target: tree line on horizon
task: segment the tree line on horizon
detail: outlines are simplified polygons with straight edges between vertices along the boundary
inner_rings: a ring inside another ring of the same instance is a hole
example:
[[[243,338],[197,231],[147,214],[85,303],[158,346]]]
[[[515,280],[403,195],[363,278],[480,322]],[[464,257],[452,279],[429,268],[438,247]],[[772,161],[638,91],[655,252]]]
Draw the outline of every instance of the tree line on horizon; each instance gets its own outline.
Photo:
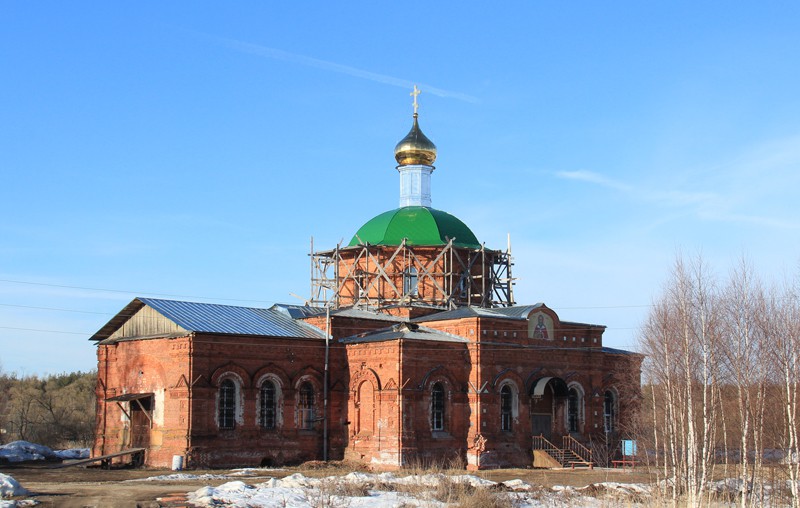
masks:
[[[22,440],[44,445],[54,449],[62,449],[91,446],[93,442],[95,422],[95,386],[97,377],[95,371],[54,374],[45,376],[30,375],[22,376],[0,372],[0,445],[15,441]]]

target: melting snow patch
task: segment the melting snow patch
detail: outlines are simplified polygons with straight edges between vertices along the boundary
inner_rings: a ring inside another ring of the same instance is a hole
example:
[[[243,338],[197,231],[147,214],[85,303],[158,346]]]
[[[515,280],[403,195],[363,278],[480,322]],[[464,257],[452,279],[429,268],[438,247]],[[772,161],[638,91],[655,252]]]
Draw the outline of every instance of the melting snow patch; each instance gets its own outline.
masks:
[[[25,495],[29,492],[21,486],[12,476],[0,473],[0,498],[4,498]]]
[[[85,459],[90,457],[90,448],[74,448],[76,449],[56,450],[55,449],[54,454],[58,457],[63,460],[68,460]]]
[[[270,473],[278,471],[282,471],[285,469],[275,468],[239,468],[231,471],[228,476],[235,477],[248,476],[246,477],[257,476],[269,476],[263,473]]]
[[[518,479],[514,479],[512,480],[505,481],[501,483],[508,489],[512,491],[529,491],[533,489],[533,486],[526,482],[522,480]]]
[[[58,456],[49,447],[25,441],[15,441],[0,447],[0,457],[10,462],[18,462],[36,460],[57,460]]]
[[[440,474],[412,475],[399,477],[391,473],[375,474],[355,472],[340,477],[309,478],[297,473],[281,479],[271,478],[252,487],[240,481],[230,482],[215,488],[207,486],[189,494],[187,500],[195,505],[208,507],[235,506],[309,508],[316,506],[347,506],[351,508],[387,508],[399,506],[439,508],[447,505],[431,497],[431,492],[444,481],[468,484],[477,489],[494,488],[498,483],[470,475],[447,476]],[[608,506],[608,495],[618,500],[627,499],[635,504],[638,498],[649,495],[649,487],[640,484],[600,483],[577,489],[572,487],[555,487],[551,489],[532,485],[520,480],[510,480],[502,484],[509,492],[497,492],[497,496],[506,496],[516,506],[523,508],[537,508],[554,506],[589,507]]]
[[[162,475],[136,479],[124,480],[126,482],[162,481],[171,481],[194,480],[207,480],[226,479],[230,477],[226,475],[203,474],[201,475],[196,475],[184,473],[175,473],[177,474]]]
[[[280,487],[289,488],[308,488],[313,486],[319,483],[319,480],[308,478],[299,473],[296,473],[277,481]]]
[[[459,475],[455,476],[450,476],[451,480],[456,482],[469,484],[471,486],[477,488],[487,488],[492,487],[497,485],[497,482],[492,481],[481,478],[471,475]]]

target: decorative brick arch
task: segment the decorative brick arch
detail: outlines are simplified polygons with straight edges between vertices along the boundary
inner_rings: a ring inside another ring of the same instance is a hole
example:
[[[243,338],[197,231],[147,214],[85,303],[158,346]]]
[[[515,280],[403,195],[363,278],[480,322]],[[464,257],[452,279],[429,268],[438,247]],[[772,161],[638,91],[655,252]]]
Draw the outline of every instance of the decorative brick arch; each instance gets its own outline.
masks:
[[[357,393],[358,388],[363,381],[371,381],[376,391],[382,390],[382,384],[378,375],[372,368],[366,368],[358,371],[351,376],[350,384],[351,390],[355,393]]]
[[[323,380],[324,374],[320,371],[310,366],[307,366],[296,373],[291,377],[289,388],[297,390],[303,381],[310,381],[314,386],[315,390],[321,391],[323,386]]]
[[[525,388],[526,384],[524,380],[513,369],[507,368],[502,371],[496,375],[492,382],[492,387],[499,393],[500,386],[507,380],[512,380],[515,384],[517,389],[521,391]]]
[[[237,364],[230,362],[216,369],[215,369],[211,377],[211,382],[212,386],[218,386],[221,380],[222,379],[232,374],[237,377],[241,388],[244,389],[251,387],[251,378],[245,369]]]
[[[277,364],[270,363],[256,371],[252,378],[253,382],[253,386],[257,387],[268,377],[270,377],[278,380],[283,388],[289,388],[291,385],[288,375]]]
[[[458,385],[454,381],[455,377],[449,372],[447,368],[442,365],[440,365],[427,372],[419,384],[417,389],[425,391],[429,390],[433,383],[440,381],[444,381],[450,389],[451,391],[455,391]]]

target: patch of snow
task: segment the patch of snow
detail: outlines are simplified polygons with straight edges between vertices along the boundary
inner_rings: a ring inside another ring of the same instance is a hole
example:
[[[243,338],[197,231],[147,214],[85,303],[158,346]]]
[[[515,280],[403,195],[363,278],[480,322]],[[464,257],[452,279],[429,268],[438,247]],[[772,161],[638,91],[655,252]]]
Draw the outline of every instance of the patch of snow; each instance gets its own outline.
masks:
[[[493,481],[484,479],[473,475],[458,475],[449,477],[454,481],[461,483],[466,483],[473,487],[478,488],[486,488],[495,486],[498,483]]]
[[[28,494],[28,491],[19,484],[12,476],[0,473],[0,498],[20,496]]]
[[[644,484],[609,482],[601,482],[588,486],[590,487],[595,486],[604,488],[608,491],[614,491],[626,494],[650,494],[650,488]]]
[[[452,481],[469,483],[477,488],[490,488],[497,483],[470,475],[448,476],[439,474],[413,475],[398,477],[391,473],[375,474],[356,472],[341,477],[309,478],[297,473],[280,480],[272,478],[258,485],[251,486],[239,481],[227,483],[218,487],[204,487],[188,494],[188,501],[196,505],[210,507],[231,506],[243,506],[303,508],[318,506],[347,506],[353,508],[388,508],[398,506],[444,508],[445,503],[432,499],[428,492],[420,491],[417,498],[411,493],[392,487],[405,486],[415,486],[430,487],[431,492],[443,479],[448,478]],[[522,508],[537,508],[553,506],[596,507],[608,506],[608,500],[597,498],[596,493],[623,496],[646,495],[650,489],[640,484],[624,484],[609,482],[578,489],[572,487],[538,488],[520,480],[504,482],[505,487],[516,491],[497,494],[509,498],[515,506]],[[345,496],[347,485],[371,487],[367,495]]]
[[[54,450],[46,446],[26,441],[15,441],[0,447],[0,458],[4,459],[9,462],[38,461],[45,460],[68,460],[89,458],[90,454],[90,448],[81,448],[62,450]]]
[[[231,471],[228,476],[234,477],[247,476],[247,477],[254,476],[270,476],[263,473],[270,473],[278,471],[284,471],[284,469],[278,468],[238,468]]]
[[[533,489],[533,486],[526,482],[522,480],[518,479],[511,480],[505,481],[501,484],[510,490],[515,491],[529,491]]]
[[[233,481],[221,485],[217,487],[206,486],[190,494],[189,501],[205,506],[214,506],[227,504],[233,506],[246,506],[251,505],[250,500],[255,492],[259,490],[240,481]]]
[[[135,482],[158,481],[171,481],[194,480],[206,480],[229,479],[228,475],[205,474],[199,475],[184,473],[176,473],[174,474],[162,475],[143,478],[124,480],[126,482]]]
[[[17,462],[37,460],[57,460],[58,458],[54,451],[50,448],[45,446],[25,441],[15,441],[0,447],[0,457],[10,462]]]
[[[303,475],[299,473],[296,473],[278,480],[279,487],[290,488],[308,488],[313,486],[319,483],[319,480],[308,478]]]
[[[348,482],[355,483],[368,483],[375,482],[376,475],[359,472],[352,472],[343,477],[343,480]]]
[[[713,493],[737,493],[741,492],[744,486],[744,482],[738,478],[727,478],[720,480],[709,483],[708,490]]]
[[[73,448],[75,449],[58,450],[54,450],[55,455],[63,460],[68,460],[85,459],[90,457],[91,448]]]

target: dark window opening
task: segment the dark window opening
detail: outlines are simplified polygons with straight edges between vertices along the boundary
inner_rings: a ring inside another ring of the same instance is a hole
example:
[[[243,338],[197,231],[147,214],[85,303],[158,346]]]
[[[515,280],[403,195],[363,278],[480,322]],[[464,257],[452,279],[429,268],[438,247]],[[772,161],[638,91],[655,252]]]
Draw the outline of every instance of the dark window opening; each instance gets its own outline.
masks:
[[[314,413],[315,406],[314,395],[314,387],[308,382],[304,382],[301,386],[299,392],[298,408],[299,414],[299,428],[305,430],[312,430],[315,418]]]
[[[418,270],[414,267],[410,267],[404,274],[404,296],[410,295],[413,296],[418,296]]]
[[[569,389],[568,406],[568,432],[579,432],[580,414],[580,399],[578,391],[574,388]]]
[[[512,415],[513,393],[511,388],[508,384],[502,387],[500,395],[501,417],[501,430],[506,431],[512,431]]]
[[[614,394],[610,391],[606,391],[604,399],[604,427],[606,433],[610,433],[614,432],[615,428],[615,401]]]
[[[236,402],[236,386],[234,382],[228,379],[221,382],[219,390],[219,409],[218,420],[220,429],[233,429],[235,426]]]
[[[431,392],[431,426],[433,431],[440,431],[444,430],[445,404],[445,396],[444,389],[440,382],[433,385]]]
[[[262,385],[260,391],[260,422],[263,429],[274,429],[276,426],[276,411],[277,407],[276,400],[276,389],[275,384],[271,381],[265,381]]]

